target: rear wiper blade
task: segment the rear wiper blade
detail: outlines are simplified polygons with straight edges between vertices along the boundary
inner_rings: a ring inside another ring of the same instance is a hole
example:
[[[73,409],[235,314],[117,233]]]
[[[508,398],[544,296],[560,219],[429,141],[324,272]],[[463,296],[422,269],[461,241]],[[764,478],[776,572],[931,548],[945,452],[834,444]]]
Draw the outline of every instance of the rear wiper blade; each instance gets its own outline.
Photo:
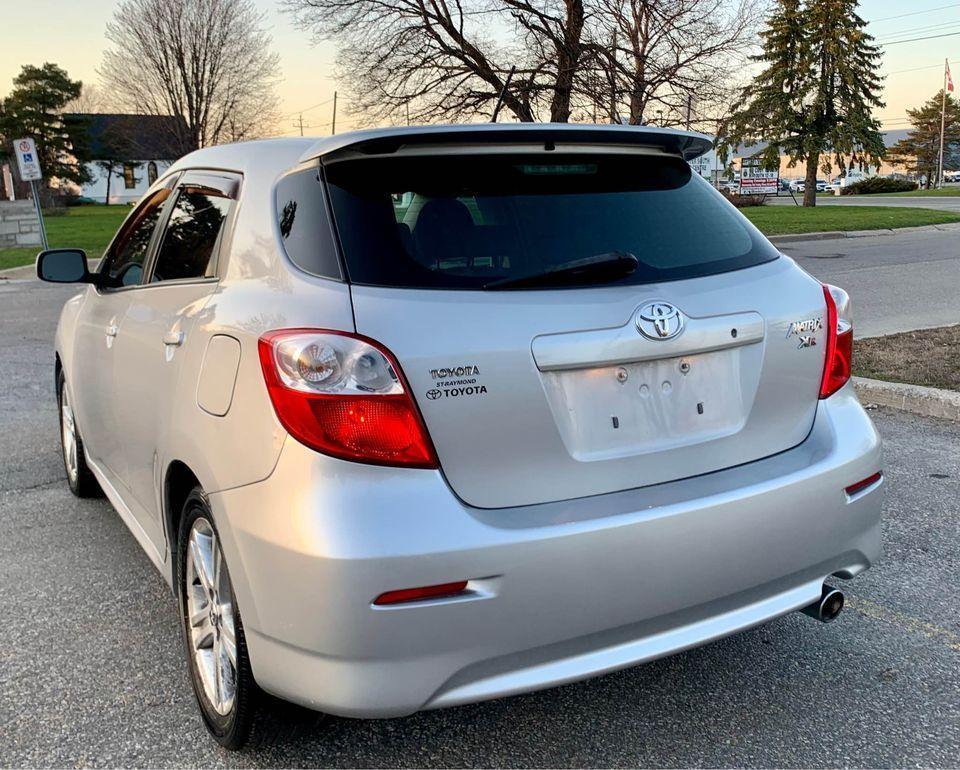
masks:
[[[482,288],[488,290],[537,286],[566,285],[584,282],[611,282],[633,273],[641,263],[634,255],[628,252],[612,251],[557,264],[542,272],[523,276],[501,278],[485,284]]]

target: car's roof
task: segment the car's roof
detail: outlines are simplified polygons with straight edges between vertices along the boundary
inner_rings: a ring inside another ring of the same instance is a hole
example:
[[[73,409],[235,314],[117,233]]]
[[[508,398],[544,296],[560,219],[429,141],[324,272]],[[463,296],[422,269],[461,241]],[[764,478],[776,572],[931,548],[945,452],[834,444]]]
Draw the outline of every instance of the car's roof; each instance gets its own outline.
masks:
[[[413,145],[506,143],[513,142],[552,142],[568,144],[653,146],[690,160],[712,149],[712,138],[695,132],[646,126],[554,123],[535,123],[497,124],[487,123],[444,125],[394,127],[354,131],[315,140],[299,159],[305,161],[345,150],[369,154],[381,154],[394,152],[401,147]]]
[[[174,163],[170,170],[174,171],[191,168],[205,168],[231,170],[245,172],[256,166],[267,168],[281,168],[296,165],[304,151],[316,143],[316,138],[292,137],[294,138],[274,138],[226,144],[209,147],[194,151],[182,157]]]

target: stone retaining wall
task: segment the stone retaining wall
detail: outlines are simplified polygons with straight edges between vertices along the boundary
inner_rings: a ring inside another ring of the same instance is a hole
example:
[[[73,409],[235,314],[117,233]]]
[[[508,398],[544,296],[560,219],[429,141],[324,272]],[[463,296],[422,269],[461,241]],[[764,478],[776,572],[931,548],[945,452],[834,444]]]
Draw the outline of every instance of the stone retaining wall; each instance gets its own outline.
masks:
[[[16,201],[0,201],[0,248],[35,246],[40,246],[42,242],[40,228],[33,203],[29,200],[18,200]]]

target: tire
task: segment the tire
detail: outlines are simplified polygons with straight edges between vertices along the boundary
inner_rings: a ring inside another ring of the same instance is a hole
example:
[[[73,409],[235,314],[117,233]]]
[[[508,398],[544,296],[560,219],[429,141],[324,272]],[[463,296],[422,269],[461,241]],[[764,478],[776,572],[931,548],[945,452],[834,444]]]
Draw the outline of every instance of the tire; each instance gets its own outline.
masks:
[[[263,697],[253,678],[240,613],[233,598],[233,589],[207,498],[198,486],[188,496],[180,518],[177,573],[182,632],[192,687],[203,720],[212,737],[224,748],[237,751],[247,743]]]
[[[58,404],[62,457],[69,487],[74,495],[81,498],[98,497],[103,495],[101,487],[87,464],[83,442],[73,412],[72,406],[66,386],[62,369],[57,376],[57,400]]]

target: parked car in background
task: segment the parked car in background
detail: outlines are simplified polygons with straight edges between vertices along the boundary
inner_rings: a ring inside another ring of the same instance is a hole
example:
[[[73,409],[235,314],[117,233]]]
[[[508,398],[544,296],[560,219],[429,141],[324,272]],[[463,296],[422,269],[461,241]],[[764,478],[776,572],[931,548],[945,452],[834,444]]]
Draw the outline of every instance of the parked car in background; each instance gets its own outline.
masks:
[[[81,496],[103,491],[175,593],[192,687],[206,728],[222,746],[242,747],[267,694],[348,717],[393,717],[535,690],[598,675],[707,643],[799,609],[825,622],[840,613],[844,596],[829,581],[863,573],[880,554],[881,442],[850,381],[853,332],[850,298],[841,288],[821,284],[783,254],[686,163],[711,148],[711,138],[690,132],[630,126],[467,124],[360,131],[325,138],[270,140],[206,148],[181,158],[154,184],[124,222],[94,274],[79,250],[57,249],[38,255],[38,277],[81,287],[63,307],[50,366],[57,386],[62,455],[70,490]]]

